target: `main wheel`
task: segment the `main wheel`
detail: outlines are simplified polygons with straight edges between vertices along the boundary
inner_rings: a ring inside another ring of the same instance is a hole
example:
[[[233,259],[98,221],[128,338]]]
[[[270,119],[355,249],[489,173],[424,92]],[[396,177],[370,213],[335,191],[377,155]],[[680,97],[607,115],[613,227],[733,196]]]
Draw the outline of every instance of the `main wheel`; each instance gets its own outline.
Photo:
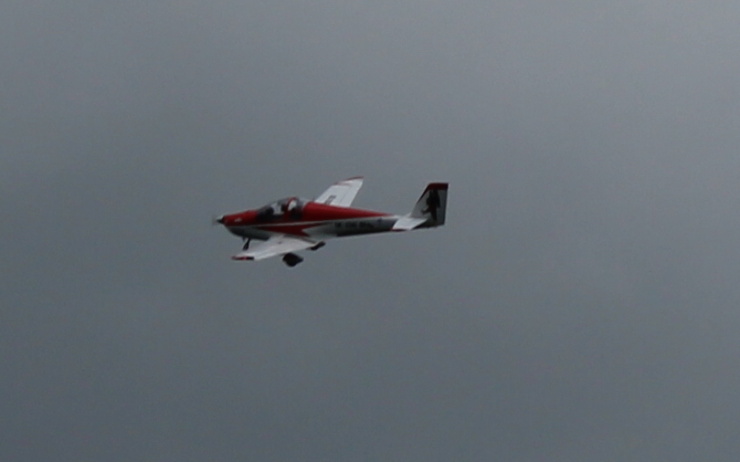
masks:
[[[294,267],[295,266],[303,261],[303,258],[297,255],[292,253],[288,253],[283,256],[283,261],[286,265],[290,267]]]

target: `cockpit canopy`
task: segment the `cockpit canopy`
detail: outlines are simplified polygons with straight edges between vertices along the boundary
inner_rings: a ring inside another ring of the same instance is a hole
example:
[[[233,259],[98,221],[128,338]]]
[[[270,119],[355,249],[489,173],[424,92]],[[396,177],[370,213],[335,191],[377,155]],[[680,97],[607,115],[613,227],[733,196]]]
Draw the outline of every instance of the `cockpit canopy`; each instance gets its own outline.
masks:
[[[302,215],[303,207],[307,201],[297,197],[288,197],[266,205],[258,209],[256,217],[258,221],[271,221],[286,217],[293,219],[299,219]]]

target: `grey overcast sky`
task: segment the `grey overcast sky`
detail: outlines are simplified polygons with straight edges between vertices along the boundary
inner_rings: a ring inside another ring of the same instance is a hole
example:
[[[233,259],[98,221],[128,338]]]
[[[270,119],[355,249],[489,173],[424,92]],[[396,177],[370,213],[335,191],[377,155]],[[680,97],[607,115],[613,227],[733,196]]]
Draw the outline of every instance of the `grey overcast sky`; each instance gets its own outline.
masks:
[[[740,456],[740,31],[740,4],[730,1],[419,1],[393,2],[181,0],[174,1],[6,0],[0,8],[0,441],[2,461],[563,461],[737,461]],[[257,206],[285,195],[315,196],[335,180],[357,175],[367,178],[355,205],[394,212],[408,211],[428,181],[450,181],[448,224],[439,230],[334,241],[292,270],[276,260],[250,264],[229,261],[240,241],[208,223],[213,215]]]

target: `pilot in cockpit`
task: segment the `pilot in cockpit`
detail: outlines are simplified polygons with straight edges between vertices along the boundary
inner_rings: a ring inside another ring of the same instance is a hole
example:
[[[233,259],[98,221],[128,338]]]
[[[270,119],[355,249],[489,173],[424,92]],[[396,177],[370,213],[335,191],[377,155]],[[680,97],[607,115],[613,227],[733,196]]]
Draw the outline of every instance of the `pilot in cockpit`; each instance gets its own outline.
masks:
[[[295,197],[292,197],[287,199],[282,202],[282,207],[281,209],[284,214],[288,215],[292,218],[295,219],[300,217],[301,205],[299,199]]]
[[[295,197],[291,197],[266,205],[258,210],[257,215],[258,220],[263,221],[271,221],[285,217],[289,217],[293,219],[298,219],[301,215],[303,203],[301,200]]]
[[[281,214],[280,210],[277,203],[272,203],[274,204],[269,204],[259,209],[257,213],[257,218],[262,221],[267,221],[272,220],[280,216]]]

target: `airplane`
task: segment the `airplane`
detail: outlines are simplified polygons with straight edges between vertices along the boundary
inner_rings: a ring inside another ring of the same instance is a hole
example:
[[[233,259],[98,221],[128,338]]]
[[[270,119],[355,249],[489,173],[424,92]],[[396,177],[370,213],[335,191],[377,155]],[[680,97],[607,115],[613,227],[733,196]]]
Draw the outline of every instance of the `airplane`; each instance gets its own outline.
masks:
[[[305,250],[317,250],[325,245],[326,239],[385,232],[400,232],[442,226],[445,222],[448,183],[429,183],[410,213],[399,215],[349,207],[363,184],[363,177],[354,177],[335,183],[313,200],[290,197],[273,202],[258,209],[223,215],[214,219],[214,223],[221,224],[231,233],[244,240],[242,251],[231,257],[235,261],[256,261],[280,255],[287,266],[293,267],[304,260],[294,252]],[[261,241],[251,245],[252,240]]]

